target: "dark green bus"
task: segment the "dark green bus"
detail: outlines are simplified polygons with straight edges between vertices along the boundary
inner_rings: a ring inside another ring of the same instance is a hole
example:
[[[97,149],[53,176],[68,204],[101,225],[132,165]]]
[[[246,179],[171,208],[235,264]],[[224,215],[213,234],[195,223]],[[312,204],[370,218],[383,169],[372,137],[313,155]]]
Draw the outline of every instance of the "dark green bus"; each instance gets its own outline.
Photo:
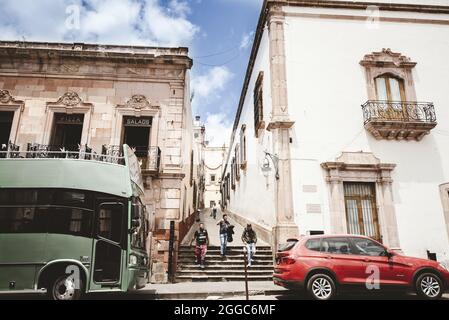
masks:
[[[31,157],[0,158],[0,293],[28,293],[32,292],[47,293],[50,298],[57,300],[75,300],[85,293],[102,292],[125,292],[142,288],[146,285],[149,274],[146,241],[149,229],[147,213],[140,199],[143,189],[138,160],[129,147],[124,146],[121,156],[101,156],[63,157],[59,156]]]

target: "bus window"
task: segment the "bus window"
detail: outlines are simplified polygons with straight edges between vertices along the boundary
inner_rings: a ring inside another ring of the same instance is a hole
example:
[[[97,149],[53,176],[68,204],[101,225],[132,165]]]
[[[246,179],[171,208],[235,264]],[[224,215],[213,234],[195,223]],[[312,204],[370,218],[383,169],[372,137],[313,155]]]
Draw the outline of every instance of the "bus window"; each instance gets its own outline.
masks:
[[[0,204],[5,205],[33,205],[37,203],[38,194],[37,190],[31,190],[23,189],[25,190],[17,189],[19,190],[9,189],[0,190],[0,194],[1,194],[0,198],[1,200]]]
[[[0,207],[0,233],[45,233],[45,216],[43,216],[41,211],[35,208],[21,207],[12,208]]]
[[[121,243],[124,215],[124,205],[121,203],[102,203],[99,208],[98,225],[98,236],[105,239],[110,240],[117,243]]]
[[[76,208],[58,207],[53,208],[45,208],[49,217],[49,221],[48,232],[54,234],[58,234],[71,235],[85,237],[92,237],[92,228],[93,212]]]
[[[61,205],[80,208],[93,209],[93,198],[92,194],[82,191],[62,190],[64,191],[58,191],[56,197],[56,202]]]

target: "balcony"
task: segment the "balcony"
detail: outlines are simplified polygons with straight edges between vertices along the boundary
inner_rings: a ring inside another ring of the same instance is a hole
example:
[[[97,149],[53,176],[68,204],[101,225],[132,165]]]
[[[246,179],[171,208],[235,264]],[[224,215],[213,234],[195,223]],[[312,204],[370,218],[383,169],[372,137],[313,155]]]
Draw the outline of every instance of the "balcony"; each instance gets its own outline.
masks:
[[[437,125],[435,112],[433,103],[425,102],[401,102],[379,101],[369,100],[362,106],[364,117],[364,124],[366,129],[378,140],[384,139],[391,140],[414,140],[419,141],[433,129]]]

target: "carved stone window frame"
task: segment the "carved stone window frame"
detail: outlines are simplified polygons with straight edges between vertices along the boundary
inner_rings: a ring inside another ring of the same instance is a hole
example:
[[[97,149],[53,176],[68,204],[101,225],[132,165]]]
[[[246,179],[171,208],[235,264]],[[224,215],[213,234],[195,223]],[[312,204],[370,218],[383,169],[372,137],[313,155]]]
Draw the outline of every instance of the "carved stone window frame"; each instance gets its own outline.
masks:
[[[443,209],[443,210],[445,221],[446,228],[448,236],[449,236],[449,182],[441,185],[440,186],[440,193]]]
[[[376,203],[379,221],[380,233],[384,244],[392,248],[398,249],[400,247],[396,216],[393,197],[391,172],[395,169],[396,165],[392,164],[383,163],[371,153],[357,152],[343,152],[341,156],[334,162],[326,162],[321,165],[325,172],[327,181],[329,185],[329,190],[330,222],[331,232],[335,234],[344,234],[348,233],[347,226],[347,220],[345,203],[344,182],[353,182],[374,183],[376,192]]]
[[[14,114],[10,134],[9,140],[14,144],[18,143],[17,142],[20,120],[25,107],[24,101],[15,100],[8,90],[0,90],[0,111],[13,112]]]
[[[148,100],[146,96],[142,95],[134,95],[123,105],[117,105],[115,112],[115,121],[114,132],[112,136],[111,145],[120,145],[121,143],[122,132],[124,128],[123,123],[124,117],[134,117],[138,118],[143,117],[152,117],[152,123],[150,131],[150,146],[154,147],[158,146],[158,137],[160,117],[161,117],[160,106],[151,104],[150,100]]]
[[[375,79],[380,76],[387,74],[389,74],[403,81],[406,101],[417,101],[413,77],[413,69],[418,63],[411,61],[411,59],[399,53],[394,52],[388,48],[379,52],[375,52],[365,55],[363,59],[360,61],[360,65],[364,67],[366,77],[368,100],[378,100],[377,96]]]
[[[55,102],[48,102],[46,105],[46,117],[43,136],[42,140],[42,144],[50,144],[56,113],[73,114],[83,114],[84,116],[82,134],[80,144],[83,145],[89,145],[91,136],[90,134],[91,122],[91,118],[94,111],[94,106],[90,103],[85,103],[76,92],[69,91],[63,95]]]

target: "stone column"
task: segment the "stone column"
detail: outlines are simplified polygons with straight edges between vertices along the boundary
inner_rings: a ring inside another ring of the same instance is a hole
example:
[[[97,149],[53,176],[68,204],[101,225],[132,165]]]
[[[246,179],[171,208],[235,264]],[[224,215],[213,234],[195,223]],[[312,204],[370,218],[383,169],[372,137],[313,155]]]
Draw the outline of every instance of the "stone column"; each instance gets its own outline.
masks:
[[[291,173],[290,138],[290,128],[295,124],[291,120],[288,111],[287,80],[286,74],[284,28],[285,18],[283,14],[281,6],[275,5],[269,8],[268,21],[270,56],[271,89],[272,105],[272,117],[267,129],[272,132],[273,140],[273,151],[279,158],[278,166],[279,172],[279,178],[276,182],[275,187],[275,200],[276,224],[273,229],[273,241],[275,252],[280,243],[284,242],[289,238],[299,236],[299,231],[294,219]]]
[[[340,177],[338,177],[338,169],[330,170],[330,176],[328,177],[328,181],[330,185],[330,229],[332,233],[337,234],[343,234],[347,233],[345,212],[344,201],[344,196],[343,183]]]
[[[381,176],[379,180],[382,191],[382,198],[383,218],[386,234],[384,234],[383,242],[391,248],[400,248],[400,244],[396,217],[394,205],[392,185],[392,180],[390,176],[391,167],[386,170],[381,170],[380,174]]]

